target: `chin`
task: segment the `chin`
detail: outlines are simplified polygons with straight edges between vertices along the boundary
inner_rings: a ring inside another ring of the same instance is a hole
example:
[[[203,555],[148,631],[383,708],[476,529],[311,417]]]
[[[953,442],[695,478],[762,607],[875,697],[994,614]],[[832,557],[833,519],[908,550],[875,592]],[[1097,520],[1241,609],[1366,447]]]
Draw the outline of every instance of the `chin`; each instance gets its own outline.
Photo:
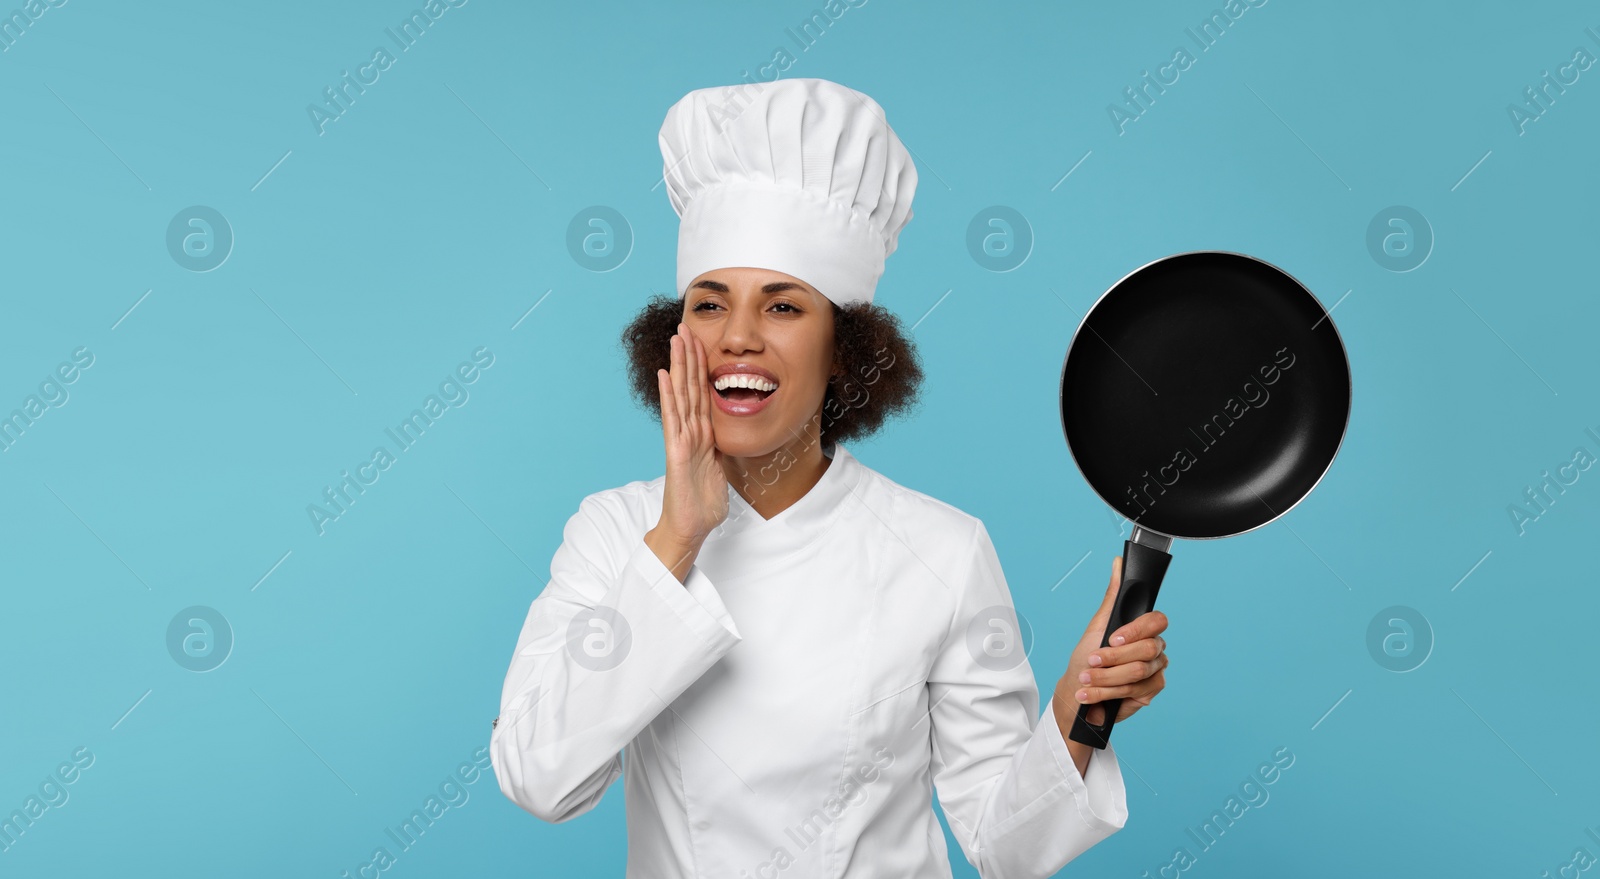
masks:
[[[727,440],[719,437],[716,443],[716,447],[724,456],[738,458],[751,458],[763,456],[774,452],[781,444],[774,440],[732,438]]]
[[[716,446],[725,456],[741,458],[761,457],[776,452],[785,445],[792,435],[779,429],[764,429],[749,425],[729,426],[726,422],[733,419],[728,419],[717,424],[714,429],[716,434]]]

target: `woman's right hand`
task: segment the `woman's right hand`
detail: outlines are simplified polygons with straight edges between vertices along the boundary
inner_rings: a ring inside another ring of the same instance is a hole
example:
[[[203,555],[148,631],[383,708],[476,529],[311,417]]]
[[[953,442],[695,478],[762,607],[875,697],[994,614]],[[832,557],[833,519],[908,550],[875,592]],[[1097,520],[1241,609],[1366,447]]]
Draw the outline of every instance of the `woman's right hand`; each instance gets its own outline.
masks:
[[[681,321],[671,341],[670,370],[657,370],[666,458],[666,469],[662,513],[656,536],[668,539],[692,554],[728,515],[728,484],[721,460],[723,454],[716,448],[711,416],[711,390],[704,348]]]

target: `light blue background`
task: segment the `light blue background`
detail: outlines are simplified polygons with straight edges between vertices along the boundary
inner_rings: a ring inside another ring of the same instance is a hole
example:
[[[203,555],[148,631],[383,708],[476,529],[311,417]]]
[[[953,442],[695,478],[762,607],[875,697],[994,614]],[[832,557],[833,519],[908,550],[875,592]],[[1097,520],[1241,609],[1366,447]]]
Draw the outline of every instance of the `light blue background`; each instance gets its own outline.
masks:
[[[448,11],[320,136],[305,109],[414,9],[412,3],[71,3],[46,11],[1,55],[0,414],[19,406],[57,364],[87,345],[95,363],[0,459],[4,587],[0,815],[21,807],[54,767],[85,746],[96,761],[0,860],[4,875],[334,876],[357,867],[487,739],[516,635],[569,517],[585,494],[662,473],[661,430],[627,397],[616,336],[647,296],[673,287],[676,222],[661,185],[657,132],[666,108],[689,89],[740,82],[785,46],[796,56],[783,75],[831,78],[875,97],[915,156],[921,179],[914,213],[876,295],[914,329],[928,375],[922,407],[852,451],[869,466],[985,520],[1036,641],[1030,658],[1045,699],[1094,609],[1125,531],[1077,474],[1062,440],[1055,397],[1064,350],[1082,312],[1121,275],[1156,257],[1197,248],[1244,251],[1288,269],[1331,307],[1353,364],[1354,407],[1343,449],[1317,491],[1277,523],[1225,541],[1180,542],[1157,606],[1170,616],[1168,686],[1151,707],[1117,728],[1131,819],[1062,873],[1135,878],[1190,850],[1189,876],[1538,875],[1600,848],[1593,634],[1600,470],[1590,470],[1519,537],[1506,508],[1600,430],[1594,354],[1600,68],[1591,68],[1520,135],[1506,108],[1578,47],[1600,54],[1592,4],[1270,3],[1247,11],[1208,52],[1188,38],[1214,4],[959,4],[876,0],[848,10],[805,52],[787,34],[815,9],[807,2],[629,5],[470,3]],[[620,784],[587,817],[552,827],[517,809],[486,775],[385,876],[621,876],[625,838]],[[496,357],[469,392],[320,537],[304,509],[352,467],[479,345]],[[203,675],[180,668],[166,648],[168,620],[190,604],[217,608],[237,639],[225,664]],[[1420,210],[1436,239],[1426,263],[1404,274],[1380,267],[1365,244],[1368,221],[1391,204]],[[216,208],[236,236],[228,261],[204,274],[182,268],[165,246],[168,221],[191,204]],[[1411,673],[1386,671],[1368,654],[1367,624],[1389,605],[1412,607],[1431,624],[1432,654]],[[568,222],[592,204],[620,210],[634,239],[626,262],[608,273],[581,268],[566,248]],[[992,204],[1019,210],[1035,239],[1021,267],[993,273],[968,253],[967,225]],[[1187,836],[1280,747],[1297,760],[1209,851]],[[1182,45],[1198,60],[1120,135],[1106,106]]]

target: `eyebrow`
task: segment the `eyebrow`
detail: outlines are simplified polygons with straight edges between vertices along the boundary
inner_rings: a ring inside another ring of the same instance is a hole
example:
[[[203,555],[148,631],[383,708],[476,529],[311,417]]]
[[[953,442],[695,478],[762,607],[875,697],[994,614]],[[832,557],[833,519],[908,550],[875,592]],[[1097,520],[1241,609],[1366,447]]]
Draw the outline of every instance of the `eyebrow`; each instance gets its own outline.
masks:
[[[792,290],[805,292],[805,288],[793,282],[775,282],[764,285],[761,289],[762,293],[770,294]],[[725,284],[714,280],[704,279],[693,285],[690,289],[704,288],[721,293],[729,293],[729,287]]]

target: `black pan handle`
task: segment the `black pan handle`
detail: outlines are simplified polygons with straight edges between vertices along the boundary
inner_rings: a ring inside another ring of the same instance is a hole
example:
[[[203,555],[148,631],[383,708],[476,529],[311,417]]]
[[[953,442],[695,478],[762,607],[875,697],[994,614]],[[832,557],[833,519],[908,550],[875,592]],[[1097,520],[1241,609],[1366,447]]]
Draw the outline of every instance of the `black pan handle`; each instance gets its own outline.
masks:
[[[1130,540],[1125,540],[1120,584],[1103,636],[1102,647],[1110,646],[1110,636],[1123,626],[1152,610],[1171,557],[1170,553]],[[1122,698],[1115,698],[1096,703],[1104,709],[1104,722],[1097,727],[1088,720],[1089,704],[1081,704],[1069,735],[1071,740],[1103,750],[1108,742]]]

